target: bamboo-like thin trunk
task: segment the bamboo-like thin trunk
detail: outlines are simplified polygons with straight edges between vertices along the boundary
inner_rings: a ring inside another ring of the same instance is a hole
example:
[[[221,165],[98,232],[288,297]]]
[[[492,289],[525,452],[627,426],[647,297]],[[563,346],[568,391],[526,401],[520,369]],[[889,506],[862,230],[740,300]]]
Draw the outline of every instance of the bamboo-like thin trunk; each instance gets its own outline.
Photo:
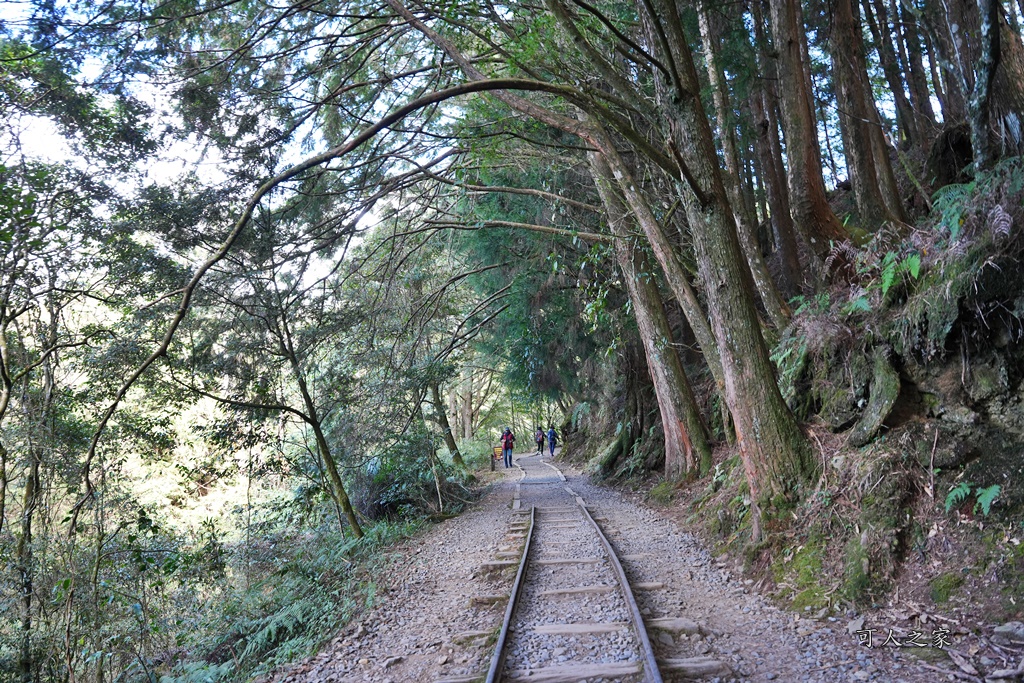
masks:
[[[471,368],[463,367],[462,398],[462,417],[463,435],[466,440],[473,438],[474,404],[474,376]]]
[[[34,451],[26,471],[22,505],[22,514],[20,534],[16,547],[17,567],[19,577],[20,603],[21,610],[20,619],[21,633],[18,662],[19,677],[22,683],[32,683],[33,677],[34,661],[32,648],[34,567],[33,566],[33,519],[36,506],[39,480],[39,461]]]

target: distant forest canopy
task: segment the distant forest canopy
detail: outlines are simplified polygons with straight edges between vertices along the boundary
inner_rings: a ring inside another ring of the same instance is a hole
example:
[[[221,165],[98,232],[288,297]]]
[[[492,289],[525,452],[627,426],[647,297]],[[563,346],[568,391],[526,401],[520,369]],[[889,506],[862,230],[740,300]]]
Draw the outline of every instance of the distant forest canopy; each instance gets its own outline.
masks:
[[[822,461],[800,423],[815,417],[867,444],[890,416],[912,364],[994,347],[1013,354],[1020,336],[1019,283],[999,287],[981,275],[1020,256],[1024,95],[1024,0],[753,0],[741,3],[551,0],[538,4],[303,1],[18,3],[0,10],[0,529],[0,679],[21,681],[216,680],[253,675],[306,652],[357,607],[364,584],[349,564],[401,532],[401,521],[448,511],[466,502],[469,469],[487,461],[501,427],[511,425],[525,449],[535,428],[554,426],[599,457],[605,472],[661,470],[670,481],[706,475],[715,443],[735,443],[750,496],[752,542],[818,478]],[[949,416],[960,408],[951,403],[919,409]],[[1020,379],[1004,362],[999,387]]]

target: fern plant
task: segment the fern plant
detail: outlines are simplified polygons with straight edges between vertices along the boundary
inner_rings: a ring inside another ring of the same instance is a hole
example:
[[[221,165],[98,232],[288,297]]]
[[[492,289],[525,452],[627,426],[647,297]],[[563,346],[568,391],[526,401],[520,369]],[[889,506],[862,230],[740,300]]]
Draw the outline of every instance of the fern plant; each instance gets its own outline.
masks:
[[[980,510],[984,516],[988,516],[990,512],[992,504],[1001,491],[1001,486],[997,484],[983,488],[978,487],[975,491],[976,499],[974,510],[975,514]]]
[[[970,494],[972,486],[971,482],[962,481],[950,489],[945,498],[945,510],[948,514],[953,508],[959,507],[967,498]]]
[[[1001,486],[997,484],[986,487],[975,486],[971,481],[961,481],[950,489],[945,498],[945,509],[947,513],[963,504],[973,492],[975,503],[972,509],[975,514],[980,512],[984,516],[988,516],[991,511],[991,506],[1001,491]]]
[[[965,212],[967,201],[976,188],[976,183],[973,181],[968,183],[947,185],[939,189],[933,196],[933,208],[939,215],[939,225],[949,231],[951,242],[955,242],[965,221]]]

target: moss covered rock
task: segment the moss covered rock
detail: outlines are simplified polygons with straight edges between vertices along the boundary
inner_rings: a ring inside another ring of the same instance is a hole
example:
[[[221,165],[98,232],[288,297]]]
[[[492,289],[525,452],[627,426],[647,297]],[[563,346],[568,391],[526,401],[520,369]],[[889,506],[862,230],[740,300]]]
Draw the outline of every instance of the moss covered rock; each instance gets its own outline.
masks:
[[[895,404],[900,392],[900,379],[889,358],[890,352],[889,348],[877,348],[874,353],[874,360],[869,402],[861,418],[850,432],[849,441],[853,446],[862,446],[867,444],[882,426]]]

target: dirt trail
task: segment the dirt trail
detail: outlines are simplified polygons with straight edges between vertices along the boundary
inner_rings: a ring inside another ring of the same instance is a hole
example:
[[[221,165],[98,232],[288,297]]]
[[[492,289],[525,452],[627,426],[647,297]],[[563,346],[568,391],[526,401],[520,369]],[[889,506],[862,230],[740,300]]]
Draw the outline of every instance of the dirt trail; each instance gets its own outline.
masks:
[[[697,539],[639,501],[590,484],[579,473],[562,466],[569,485],[606,519],[602,524],[620,554],[634,558],[625,567],[633,582],[663,582],[666,588],[637,595],[644,617],[682,617],[705,625],[708,635],[653,635],[661,657],[709,655],[728,664],[735,675],[707,680],[812,682],[867,681],[926,683],[947,679],[948,675],[891,647],[863,647],[848,630],[848,618],[807,619],[776,609],[716,562]],[[378,683],[425,683],[485,671],[492,651],[491,641],[501,622],[505,604],[474,601],[474,597],[508,594],[512,579],[511,574],[488,574],[480,568],[498,553],[512,516],[512,502],[520,469],[498,471],[497,480],[485,496],[465,513],[432,528],[396,550],[388,576],[380,577],[381,593],[373,606],[330,643],[319,655],[280,674],[281,683],[328,683],[332,681],[364,681]]]

